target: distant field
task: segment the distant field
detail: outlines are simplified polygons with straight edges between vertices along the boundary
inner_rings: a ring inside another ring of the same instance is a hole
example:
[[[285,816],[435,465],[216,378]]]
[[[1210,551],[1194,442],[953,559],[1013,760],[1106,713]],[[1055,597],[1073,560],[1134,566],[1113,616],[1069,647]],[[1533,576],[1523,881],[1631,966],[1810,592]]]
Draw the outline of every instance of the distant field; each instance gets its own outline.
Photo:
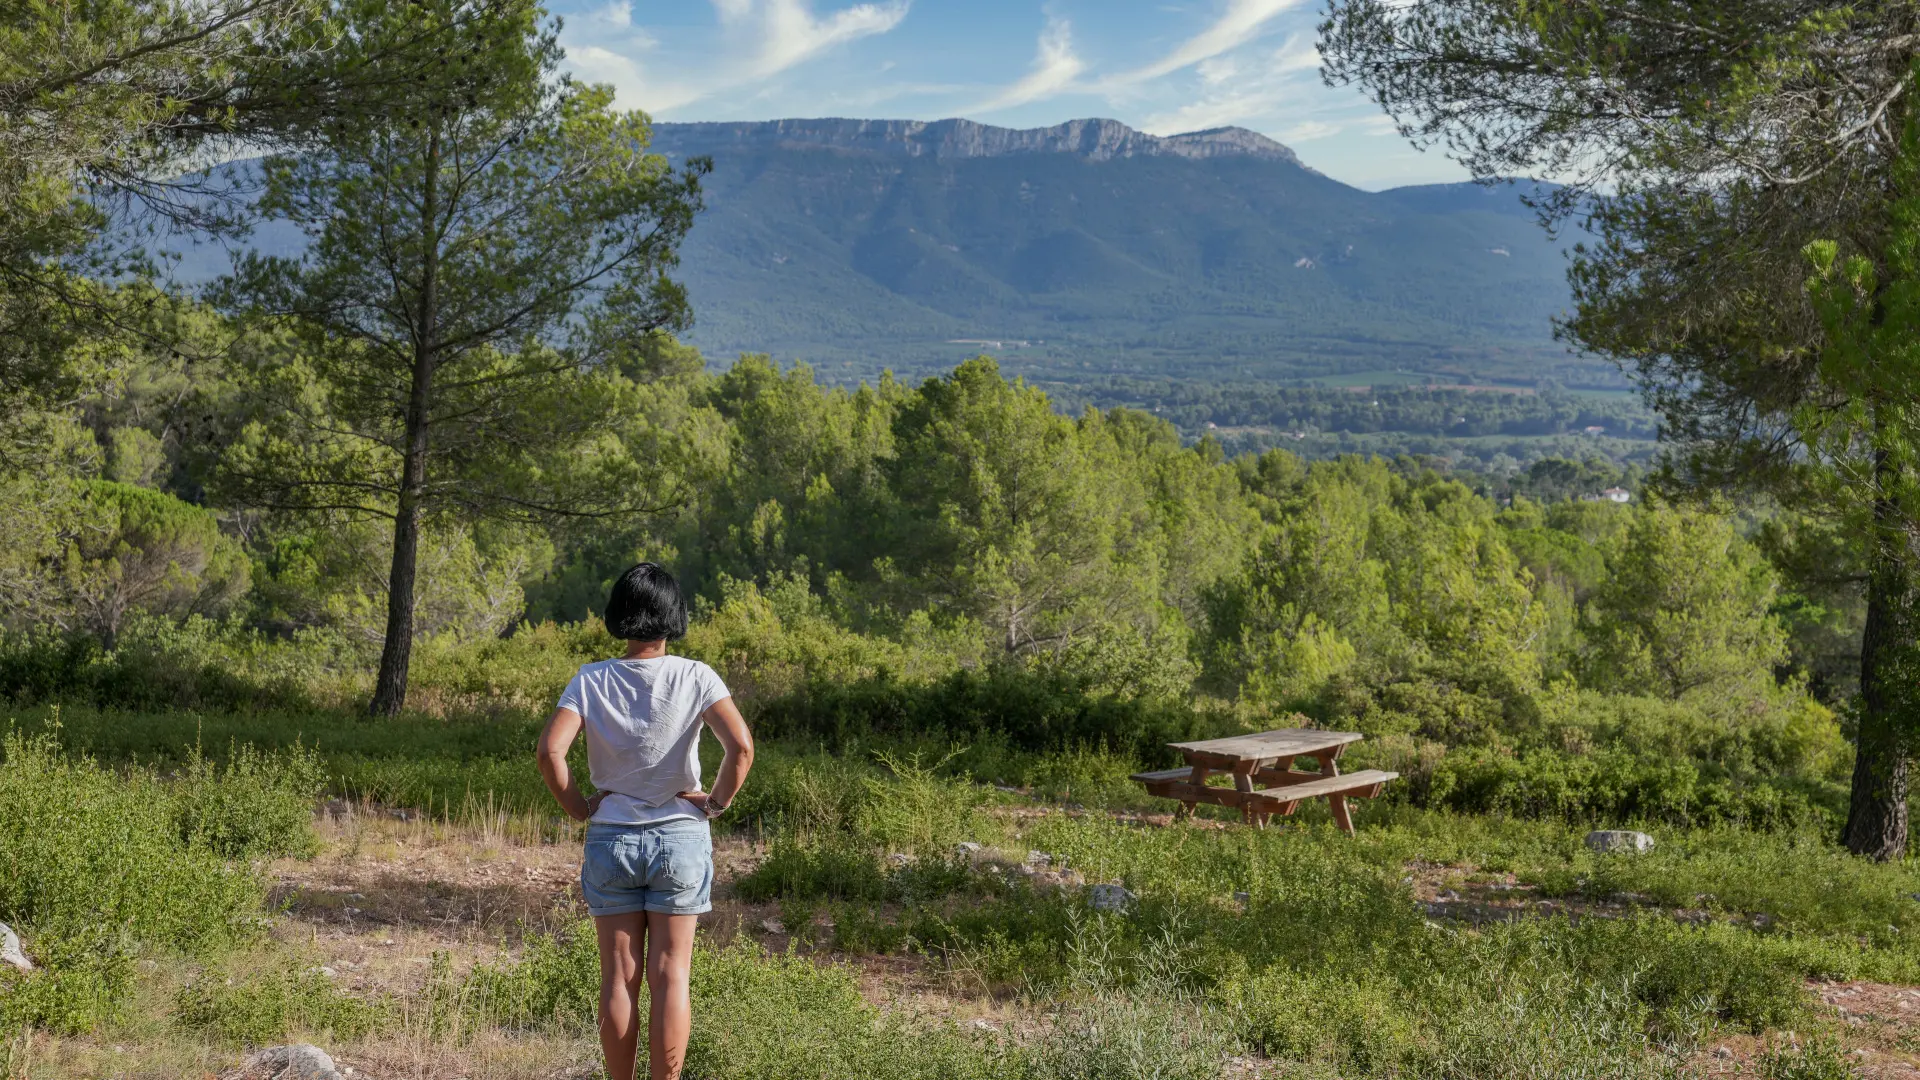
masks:
[[[1423,385],[1447,381],[1445,377],[1429,373],[1405,370],[1376,370],[1354,372],[1338,375],[1322,376],[1300,380],[1298,385],[1313,387],[1362,389],[1378,385],[1406,386]]]

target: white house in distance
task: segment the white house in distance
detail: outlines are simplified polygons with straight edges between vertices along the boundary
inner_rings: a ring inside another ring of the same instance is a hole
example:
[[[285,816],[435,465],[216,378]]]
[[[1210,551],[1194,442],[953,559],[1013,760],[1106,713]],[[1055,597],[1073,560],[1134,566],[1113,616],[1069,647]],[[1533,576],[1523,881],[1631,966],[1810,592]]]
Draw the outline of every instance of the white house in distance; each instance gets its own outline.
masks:
[[[1618,487],[1612,487],[1598,493],[1591,493],[1580,496],[1581,501],[1594,502],[1604,501],[1623,504],[1631,501],[1632,493],[1626,489]]]

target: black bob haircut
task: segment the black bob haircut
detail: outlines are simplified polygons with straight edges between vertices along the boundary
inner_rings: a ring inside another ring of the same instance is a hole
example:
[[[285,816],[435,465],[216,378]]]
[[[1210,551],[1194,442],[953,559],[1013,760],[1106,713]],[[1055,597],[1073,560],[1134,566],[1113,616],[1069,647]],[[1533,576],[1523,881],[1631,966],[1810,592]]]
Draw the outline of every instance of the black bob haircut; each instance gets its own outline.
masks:
[[[607,629],[616,638],[635,641],[678,640],[686,636],[688,620],[685,601],[675,578],[662,567],[650,562],[641,562],[623,573],[613,585],[604,616]]]

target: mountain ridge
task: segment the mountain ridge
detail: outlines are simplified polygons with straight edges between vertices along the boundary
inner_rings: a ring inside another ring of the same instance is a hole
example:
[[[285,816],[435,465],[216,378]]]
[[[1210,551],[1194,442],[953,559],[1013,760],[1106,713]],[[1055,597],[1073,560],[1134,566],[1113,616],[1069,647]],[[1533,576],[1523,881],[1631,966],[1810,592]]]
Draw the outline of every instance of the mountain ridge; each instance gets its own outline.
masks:
[[[675,159],[709,155],[715,166],[703,183],[706,206],[681,250],[675,276],[687,289],[697,321],[687,338],[719,364],[744,351],[811,363],[835,381],[937,372],[980,350],[994,352],[1010,372],[1052,381],[1119,375],[1237,381],[1341,378],[1354,385],[1410,374],[1449,384],[1597,385],[1598,361],[1575,361],[1553,340],[1551,321],[1569,301],[1561,243],[1543,234],[1514,188],[1460,184],[1362,191],[1309,168],[1287,147],[1237,127],[1158,137],[1098,118],[1018,131],[956,120],[927,122],[830,119],[654,125],[653,150]],[[216,244],[182,250],[176,281],[205,283],[229,269],[228,254]],[[306,239],[284,223],[266,222],[246,245],[268,254],[297,255]]]
[[[1137,156],[1171,156],[1198,159],[1233,156],[1285,162],[1306,169],[1294,150],[1260,133],[1238,127],[1221,127],[1166,136],[1148,134],[1111,119],[1087,118],[1041,128],[1010,129],[958,118],[929,121],[834,118],[796,118],[763,121],[679,123],[654,123],[656,139],[663,137],[681,147],[688,156],[745,144],[770,142],[941,159],[993,158],[1030,153],[1066,153],[1097,162]]]
[[[698,321],[689,339],[718,359],[743,351],[820,364],[839,378],[937,370],[984,346],[999,353],[1004,366],[1039,379],[1098,373],[1292,379],[1394,369],[1449,373],[1453,381],[1533,376],[1565,355],[1552,339],[1550,319],[1566,306],[1564,261],[1511,188],[1447,185],[1365,192],[1310,169],[1288,147],[1244,128],[1219,128],[1162,137],[1099,118],[1019,130],[959,121],[824,119],[655,125],[653,149],[674,158],[710,155],[716,168],[704,183],[708,206],[687,240],[680,269]]]

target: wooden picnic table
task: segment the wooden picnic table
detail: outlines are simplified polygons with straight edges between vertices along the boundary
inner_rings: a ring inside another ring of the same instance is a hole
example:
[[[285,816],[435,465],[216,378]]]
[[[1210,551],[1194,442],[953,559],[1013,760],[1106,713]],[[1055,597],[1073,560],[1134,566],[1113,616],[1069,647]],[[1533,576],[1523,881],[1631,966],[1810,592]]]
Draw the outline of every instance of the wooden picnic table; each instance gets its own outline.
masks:
[[[1191,813],[1199,802],[1240,808],[1244,821],[1261,828],[1273,814],[1290,815],[1301,801],[1324,796],[1337,825],[1350,835],[1354,831],[1346,802],[1349,797],[1376,797],[1387,782],[1397,778],[1398,773],[1372,770],[1341,775],[1337,762],[1346,747],[1365,738],[1361,733],[1294,728],[1224,738],[1168,744],[1189,762],[1185,767],[1134,774],[1150,794],[1180,801],[1183,813]],[[1294,770],[1295,758],[1313,757],[1320,763],[1318,772]],[[1206,780],[1215,773],[1231,776],[1233,787],[1211,786]]]

